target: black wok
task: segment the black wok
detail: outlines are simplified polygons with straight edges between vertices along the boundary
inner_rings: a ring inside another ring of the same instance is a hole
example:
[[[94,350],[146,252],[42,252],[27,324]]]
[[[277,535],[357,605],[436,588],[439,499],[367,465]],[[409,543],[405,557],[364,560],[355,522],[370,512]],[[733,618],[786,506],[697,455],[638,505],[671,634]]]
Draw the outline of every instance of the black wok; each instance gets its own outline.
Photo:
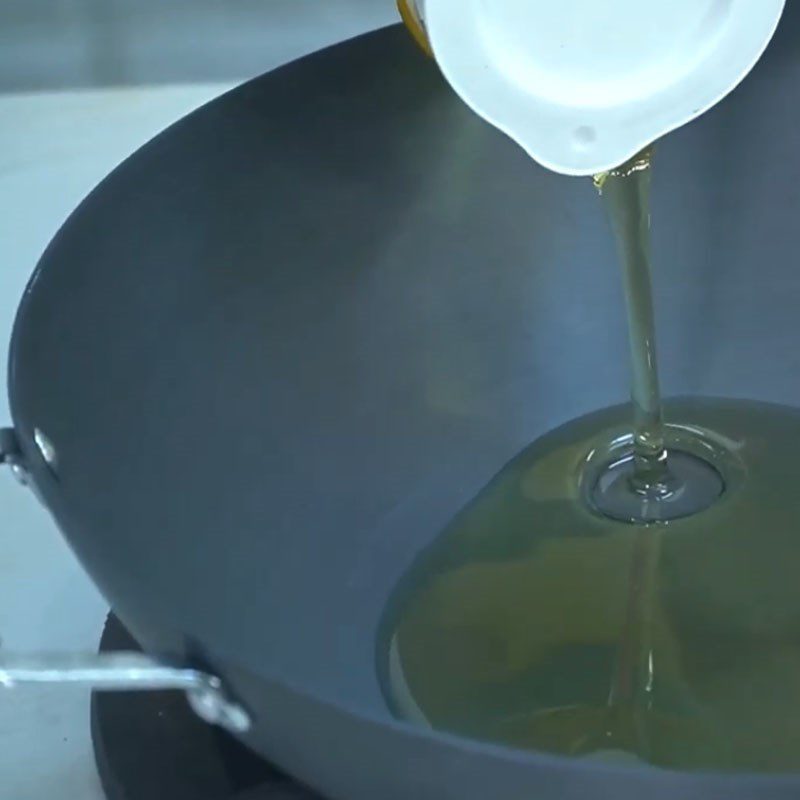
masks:
[[[589,182],[549,174],[465,108],[401,29],[388,29],[327,50],[248,83],[187,117],[142,148],[98,187],[68,220],[41,259],[21,304],[12,342],[9,389],[17,441],[36,488],[92,577],[145,650],[216,671],[254,717],[245,742],[329,797],[344,800],[487,800],[619,798],[797,798],[800,778],[689,775],[644,768],[615,768],[488,746],[394,721],[378,688],[374,653],[378,619],[395,584],[417,554],[504,463],[537,436],[576,415],[624,400],[627,375],[624,319],[611,238]],[[799,215],[800,7],[794,5],[763,61],[739,89],[712,112],[667,138],[659,148],[654,189],[656,285],[664,386],[669,394],[709,394],[800,404],[798,225]],[[38,429],[55,450],[49,465],[33,438]]]

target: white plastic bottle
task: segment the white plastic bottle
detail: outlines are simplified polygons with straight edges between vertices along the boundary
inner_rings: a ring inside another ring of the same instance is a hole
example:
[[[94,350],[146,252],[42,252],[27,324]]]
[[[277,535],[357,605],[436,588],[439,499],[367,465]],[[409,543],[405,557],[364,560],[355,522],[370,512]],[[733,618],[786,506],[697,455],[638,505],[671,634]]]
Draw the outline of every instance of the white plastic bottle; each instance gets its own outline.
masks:
[[[454,90],[478,113],[513,138],[544,166],[566,174],[587,175],[613,168],[662,135],[682,125],[715,105],[747,75],[766,48],[782,15],[784,0],[580,0],[399,0],[411,27],[424,31],[433,54]]]

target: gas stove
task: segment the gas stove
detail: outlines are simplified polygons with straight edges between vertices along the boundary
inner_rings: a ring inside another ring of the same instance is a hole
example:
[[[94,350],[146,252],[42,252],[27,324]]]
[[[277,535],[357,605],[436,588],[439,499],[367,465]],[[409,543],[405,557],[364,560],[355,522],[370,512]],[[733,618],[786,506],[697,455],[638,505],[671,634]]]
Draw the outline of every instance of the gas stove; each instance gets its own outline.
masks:
[[[91,732],[99,774],[107,800],[323,800],[320,796],[306,789],[253,753],[220,728],[205,724],[190,709],[183,692],[95,693],[91,705]],[[112,613],[107,620],[100,644],[100,652],[138,651],[138,645],[117,618]]]

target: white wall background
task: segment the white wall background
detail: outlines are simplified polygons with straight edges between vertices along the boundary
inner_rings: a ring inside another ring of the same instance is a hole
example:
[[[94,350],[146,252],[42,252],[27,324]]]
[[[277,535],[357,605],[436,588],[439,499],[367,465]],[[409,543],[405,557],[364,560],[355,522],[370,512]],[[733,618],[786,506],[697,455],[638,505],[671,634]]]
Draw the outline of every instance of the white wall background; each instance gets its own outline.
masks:
[[[95,86],[235,80],[253,76],[297,56],[397,19],[394,0],[0,0],[0,92]]]

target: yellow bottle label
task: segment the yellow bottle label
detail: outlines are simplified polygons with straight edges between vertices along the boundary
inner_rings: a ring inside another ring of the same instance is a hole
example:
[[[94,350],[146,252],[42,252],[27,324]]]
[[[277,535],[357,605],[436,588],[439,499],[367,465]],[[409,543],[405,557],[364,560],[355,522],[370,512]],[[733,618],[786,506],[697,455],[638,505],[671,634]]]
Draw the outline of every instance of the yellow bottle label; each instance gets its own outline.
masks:
[[[403,21],[417,42],[424,52],[431,56],[433,55],[424,28],[414,7],[410,0],[397,0],[398,7]]]

